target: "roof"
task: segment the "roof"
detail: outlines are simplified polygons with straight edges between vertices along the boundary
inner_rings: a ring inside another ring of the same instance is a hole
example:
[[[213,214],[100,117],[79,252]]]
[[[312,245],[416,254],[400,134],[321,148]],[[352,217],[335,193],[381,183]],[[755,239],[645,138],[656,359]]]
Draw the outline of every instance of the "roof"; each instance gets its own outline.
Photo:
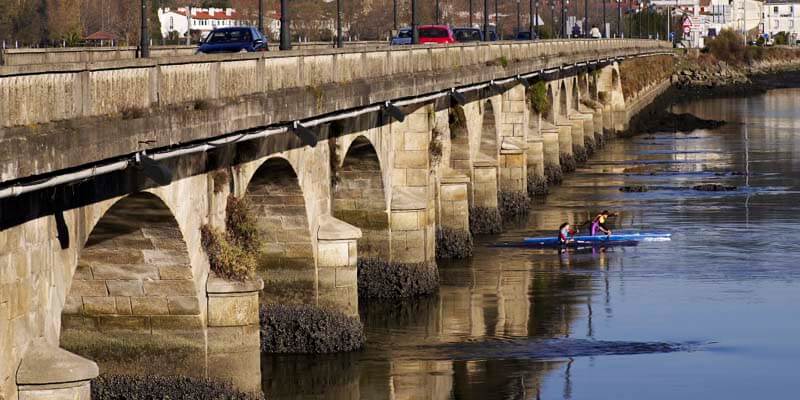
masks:
[[[99,31],[94,33],[93,33],[83,39],[88,40],[98,40],[96,41],[104,40],[108,41],[113,40],[117,40],[117,36],[114,34],[109,32]]]

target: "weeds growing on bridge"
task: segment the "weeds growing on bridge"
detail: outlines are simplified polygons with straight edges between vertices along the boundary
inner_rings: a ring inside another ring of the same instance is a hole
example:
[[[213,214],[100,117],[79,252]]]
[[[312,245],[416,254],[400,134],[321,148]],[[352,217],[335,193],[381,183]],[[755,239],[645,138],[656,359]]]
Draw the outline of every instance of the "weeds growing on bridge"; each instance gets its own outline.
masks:
[[[256,255],[262,243],[256,225],[256,221],[249,208],[249,203],[230,194],[226,209],[226,219],[227,231],[223,232],[206,224],[201,227],[201,236],[203,248],[208,255],[211,268],[218,276],[229,279],[240,280],[246,280],[254,277],[256,268]]]
[[[528,97],[530,104],[532,110],[537,113],[545,117],[547,116],[550,108],[550,103],[547,94],[546,84],[542,81],[539,81],[532,85],[528,92]]]

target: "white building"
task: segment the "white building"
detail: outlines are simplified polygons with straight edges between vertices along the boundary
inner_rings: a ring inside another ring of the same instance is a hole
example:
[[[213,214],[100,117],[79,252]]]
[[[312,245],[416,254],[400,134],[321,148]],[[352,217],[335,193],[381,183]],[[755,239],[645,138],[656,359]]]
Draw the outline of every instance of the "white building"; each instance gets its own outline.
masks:
[[[740,33],[755,31],[761,24],[763,5],[763,1],[749,0],[711,0],[710,4],[705,11],[711,18],[711,27],[718,32],[724,29],[730,29]]]
[[[181,7],[176,9],[162,8],[158,9],[158,14],[161,26],[161,31],[162,37],[169,37],[171,32],[175,32],[179,38],[185,38],[189,31],[202,37],[204,37],[212,30],[219,27],[244,26],[249,26],[254,25],[256,21],[249,21],[234,9],[230,8],[225,9],[217,8],[191,8]]]
[[[800,1],[795,2],[787,1],[768,1],[763,7],[762,22],[763,20],[763,32],[772,36],[780,32],[785,32],[790,34],[790,38],[796,40],[800,31]]]

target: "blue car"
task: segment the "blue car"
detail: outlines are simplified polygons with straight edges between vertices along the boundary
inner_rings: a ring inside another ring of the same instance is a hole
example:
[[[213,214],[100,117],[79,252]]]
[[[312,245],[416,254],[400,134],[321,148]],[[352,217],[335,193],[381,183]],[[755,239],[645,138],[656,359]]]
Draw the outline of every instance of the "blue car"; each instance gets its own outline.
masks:
[[[397,36],[393,37],[390,42],[390,45],[412,45],[412,32],[411,28],[401,28],[398,32]]]
[[[209,33],[205,40],[201,43],[197,50],[197,54],[226,53],[245,52],[268,51],[268,45],[267,38],[255,28],[251,27],[231,27],[229,28],[221,28],[215,29]]]

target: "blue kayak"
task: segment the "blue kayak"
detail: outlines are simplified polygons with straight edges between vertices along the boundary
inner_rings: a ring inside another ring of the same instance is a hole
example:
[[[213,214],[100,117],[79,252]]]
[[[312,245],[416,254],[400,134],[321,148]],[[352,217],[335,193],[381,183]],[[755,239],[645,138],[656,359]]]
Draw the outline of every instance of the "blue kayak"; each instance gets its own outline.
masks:
[[[588,245],[597,245],[606,243],[611,244],[622,242],[663,241],[667,241],[671,240],[671,233],[654,231],[644,232],[625,232],[615,233],[611,235],[582,235],[574,236],[572,241],[567,244],[571,246]],[[544,247],[556,247],[561,245],[559,241],[558,237],[525,237],[522,242],[516,243],[504,243],[499,246],[511,246]]]

